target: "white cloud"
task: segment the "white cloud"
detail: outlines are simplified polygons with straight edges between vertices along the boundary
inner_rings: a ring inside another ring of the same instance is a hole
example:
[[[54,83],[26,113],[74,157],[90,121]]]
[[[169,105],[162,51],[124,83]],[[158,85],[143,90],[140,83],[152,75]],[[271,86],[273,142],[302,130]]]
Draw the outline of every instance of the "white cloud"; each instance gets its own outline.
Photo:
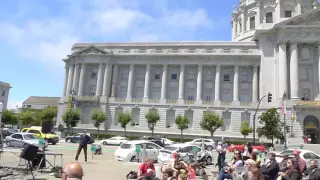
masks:
[[[49,16],[50,12],[50,8],[44,8],[45,4],[39,4],[42,10],[42,14],[41,18],[28,18],[28,14],[33,10],[20,8],[25,17],[17,16],[13,16],[18,19],[0,22],[0,37],[16,48],[20,55],[26,59],[38,61],[49,67],[61,67],[63,64],[61,60],[69,53],[73,43],[81,41],[90,41],[90,39],[102,39],[99,41],[113,41],[118,39],[125,40],[147,41],[160,40],[169,40],[184,33],[192,33],[198,29],[203,28],[212,28],[213,24],[206,11],[202,9],[184,9],[172,10],[168,8],[168,4],[166,0],[155,0],[153,4],[146,0],[134,0],[130,1],[124,0],[103,0],[81,1],[56,1],[61,3],[61,8],[58,7],[54,10],[60,10],[59,15]],[[153,11],[142,11],[147,7]],[[63,68],[60,68],[57,73],[63,72]],[[30,8],[38,8],[34,6],[24,6]]]

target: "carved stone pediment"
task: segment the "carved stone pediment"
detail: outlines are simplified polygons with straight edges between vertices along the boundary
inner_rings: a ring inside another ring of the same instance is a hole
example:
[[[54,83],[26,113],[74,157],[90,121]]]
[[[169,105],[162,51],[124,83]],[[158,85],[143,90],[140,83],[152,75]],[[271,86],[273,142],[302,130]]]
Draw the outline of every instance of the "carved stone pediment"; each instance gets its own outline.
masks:
[[[81,49],[80,50],[73,53],[72,56],[81,55],[111,55],[111,53],[104,50],[95,46],[91,46]]]

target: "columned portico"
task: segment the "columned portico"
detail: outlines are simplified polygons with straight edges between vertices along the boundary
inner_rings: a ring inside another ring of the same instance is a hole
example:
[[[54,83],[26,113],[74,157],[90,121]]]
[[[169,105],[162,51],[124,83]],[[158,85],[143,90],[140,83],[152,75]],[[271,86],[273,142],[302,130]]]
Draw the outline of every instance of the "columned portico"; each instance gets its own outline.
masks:
[[[68,95],[65,93],[67,92],[68,80],[69,66],[67,65],[66,64],[65,69],[64,83],[63,96],[64,96]]]
[[[147,63],[146,68],[145,80],[144,87],[144,98],[149,98],[149,94],[150,78],[150,74],[151,66],[152,65],[148,64]]]
[[[180,65],[180,70],[179,85],[179,94],[178,98],[181,100],[183,100],[184,96],[184,79],[185,65],[181,64],[183,65]]]
[[[128,81],[128,87],[127,94],[127,98],[131,99],[132,97],[133,80],[134,74],[134,64],[130,64],[129,72]]]
[[[83,63],[81,65],[80,75],[79,86],[78,95],[81,96],[83,95],[84,83],[86,72],[86,65],[87,64]]]
[[[71,65],[69,68],[68,79],[68,83],[67,87],[66,96],[70,94],[72,89],[73,74],[74,70],[74,65]]]
[[[101,95],[102,87],[103,70],[103,63],[101,63],[99,64],[98,75],[97,79],[96,94],[95,92],[96,96],[100,96]]]
[[[215,101],[220,101],[220,71],[221,67],[220,65],[216,65],[216,69],[215,82]]]
[[[287,59],[286,48],[286,44],[280,44],[279,47],[279,98],[282,98],[284,92],[287,92]]]
[[[291,52],[290,67],[290,76],[291,94],[291,99],[299,99],[298,91],[299,87],[299,81],[298,74],[299,76],[298,65],[298,51],[297,44],[292,44],[290,47]]]
[[[164,64],[166,65],[163,65],[162,78],[161,93],[161,99],[166,99],[166,95],[167,83],[167,69],[168,65]]]
[[[199,66],[198,64],[198,68],[197,83],[197,100],[202,100],[202,72],[203,66],[201,63]]]
[[[233,84],[234,82],[233,87],[234,91],[233,92],[233,101],[239,101],[239,66],[234,66],[234,79]]]

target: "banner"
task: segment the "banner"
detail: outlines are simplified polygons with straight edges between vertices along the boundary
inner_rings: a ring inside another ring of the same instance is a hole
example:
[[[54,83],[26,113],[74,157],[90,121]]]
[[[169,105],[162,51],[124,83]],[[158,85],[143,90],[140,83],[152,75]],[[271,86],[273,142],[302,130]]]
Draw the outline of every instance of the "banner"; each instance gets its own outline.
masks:
[[[282,114],[286,114],[287,113],[286,108],[286,101],[283,101],[282,108]]]

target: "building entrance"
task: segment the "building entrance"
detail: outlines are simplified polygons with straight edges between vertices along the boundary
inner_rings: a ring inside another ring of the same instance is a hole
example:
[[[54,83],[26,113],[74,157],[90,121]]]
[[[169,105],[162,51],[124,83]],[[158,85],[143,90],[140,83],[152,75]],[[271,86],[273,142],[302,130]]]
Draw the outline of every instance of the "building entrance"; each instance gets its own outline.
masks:
[[[304,122],[303,120],[304,136],[307,137],[309,139],[311,139],[311,141],[309,141],[309,143],[314,144],[318,144],[320,143],[319,132],[319,122],[317,118],[313,116],[310,115],[310,116],[305,117]]]

